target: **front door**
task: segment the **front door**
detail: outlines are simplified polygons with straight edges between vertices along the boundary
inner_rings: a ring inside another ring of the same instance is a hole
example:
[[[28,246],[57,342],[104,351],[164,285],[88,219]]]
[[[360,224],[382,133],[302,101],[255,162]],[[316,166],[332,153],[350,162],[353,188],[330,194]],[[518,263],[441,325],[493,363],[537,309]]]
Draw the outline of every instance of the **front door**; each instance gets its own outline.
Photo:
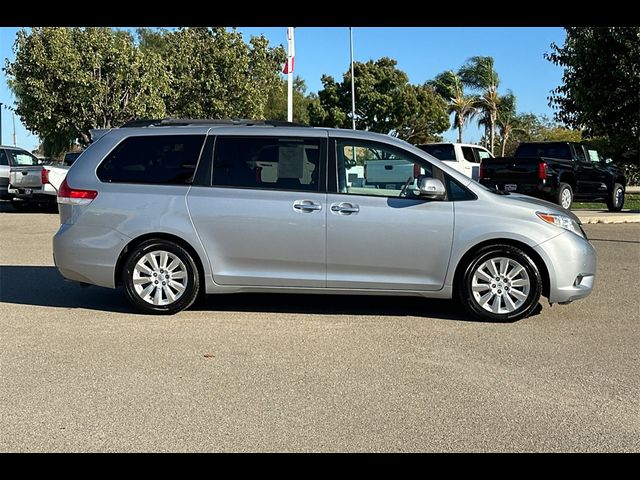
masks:
[[[415,195],[415,177],[422,174],[444,180],[443,173],[427,161],[400,148],[382,143],[346,138],[336,138],[330,145],[331,151],[335,150],[336,182],[335,191],[327,194],[327,287],[390,290],[438,290],[442,288],[446,274],[452,245],[454,212],[452,202],[428,200]],[[357,178],[352,172],[364,172],[363,178]],[[384,167],[388,164],[394,164],[392,171]]]
[[[194,224],[209,258],[215,282],[221,285],[324,287],[326,278],[326,222],[326,177],[324,171],[326,163],[326,132],[310,132],[306,138],[259,136],[218,136],[215,143],[211,186],[193,186],[188,195],[188,204]]]

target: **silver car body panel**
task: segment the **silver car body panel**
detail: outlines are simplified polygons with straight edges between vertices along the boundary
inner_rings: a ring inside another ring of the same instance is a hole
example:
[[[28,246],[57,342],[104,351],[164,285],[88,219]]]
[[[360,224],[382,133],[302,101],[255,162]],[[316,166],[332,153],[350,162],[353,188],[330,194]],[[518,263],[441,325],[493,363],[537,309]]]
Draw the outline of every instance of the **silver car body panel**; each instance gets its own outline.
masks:
[[[544,222],[535,216],[536,211],[574,216],[553,204],[519,195],[496,195],[449,166],[408,143],[388,136],[359,131],[315,128],[212,126],[133,128],[114,129],[104,134],[83,153],[83,162],[74,165],[66,176],[70,187],[99,190],[97,198],[87,206],[60,205],[61,226],[53,241],[55,262],[63,275],[69,279],[112,288],[116,286],[116,264],[129,244],[142,236],[158,234],[177,237],[192,247],[202,267],[206,293],[263,292],[283,292],[348,294],[417,295],[433,298],[451,298],[456,269],[464,255],[481,243],[505,241],[520,242],[535,251],[544,262],[550,278],[549,301],[566,302],[585,296],[591,291],[596,265],[595,252],[587,240],[575,234]],[[103,158],[125,138],[130,136],[167,134],[351,138],[380,142],[401,148],[432,163],[475,194],[478,200],[458,201],[424,201],[371,196],[215,187],[103,183],[96,177],[96,170]],[[319,210],[302,213],[293,208],[295,202],[304,200],[321,205]],[[356,204],[358,212],[342,215],[331,210],[331,205],[346,203]]]

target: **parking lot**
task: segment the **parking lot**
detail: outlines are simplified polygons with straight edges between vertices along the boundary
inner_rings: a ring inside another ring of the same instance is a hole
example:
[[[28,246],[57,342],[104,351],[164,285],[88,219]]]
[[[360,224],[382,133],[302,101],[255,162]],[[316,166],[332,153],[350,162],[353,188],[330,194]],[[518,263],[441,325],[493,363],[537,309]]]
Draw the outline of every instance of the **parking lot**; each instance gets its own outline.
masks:
[[[170,318],[134,314],[121,291],[93,287],[85,288],[63,281],[52,263],[51,238],[59,225],[56,214],[15,213],[5,209],[0,219],[0,451],[640,451],[640,223],[584,226],[600,257],[595,292],[587,299],[565,306],[543,304],[537,315],[511,324],[492,324],[470,321],[455,302],[393,297],[254,295],[210,296],[204,303]]]

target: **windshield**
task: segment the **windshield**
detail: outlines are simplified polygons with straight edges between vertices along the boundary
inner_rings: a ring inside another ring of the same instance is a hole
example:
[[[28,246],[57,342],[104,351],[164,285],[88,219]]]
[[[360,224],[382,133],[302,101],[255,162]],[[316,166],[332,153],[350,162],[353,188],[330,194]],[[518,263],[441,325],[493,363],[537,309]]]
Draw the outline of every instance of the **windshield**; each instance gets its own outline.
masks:
[[[417,147],[438,159],[442,161],[449,161],[447,160],[456,161],[454,147],[452,144],[433,144],[429,145],[420,145]]]

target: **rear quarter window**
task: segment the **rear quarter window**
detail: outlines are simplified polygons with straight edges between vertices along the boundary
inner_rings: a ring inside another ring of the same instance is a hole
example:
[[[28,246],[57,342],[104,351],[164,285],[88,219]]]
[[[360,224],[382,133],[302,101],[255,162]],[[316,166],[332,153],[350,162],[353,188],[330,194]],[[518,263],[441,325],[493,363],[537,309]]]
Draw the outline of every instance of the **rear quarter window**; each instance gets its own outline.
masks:
[[[205,138],[205,135],[168,135],[166,136],[147,136],[129,137],[122,141],[103,161],[97,169],[97,176],[101,181],[109,183],[126,183],[165,184],[178,185],[191,183]]]

